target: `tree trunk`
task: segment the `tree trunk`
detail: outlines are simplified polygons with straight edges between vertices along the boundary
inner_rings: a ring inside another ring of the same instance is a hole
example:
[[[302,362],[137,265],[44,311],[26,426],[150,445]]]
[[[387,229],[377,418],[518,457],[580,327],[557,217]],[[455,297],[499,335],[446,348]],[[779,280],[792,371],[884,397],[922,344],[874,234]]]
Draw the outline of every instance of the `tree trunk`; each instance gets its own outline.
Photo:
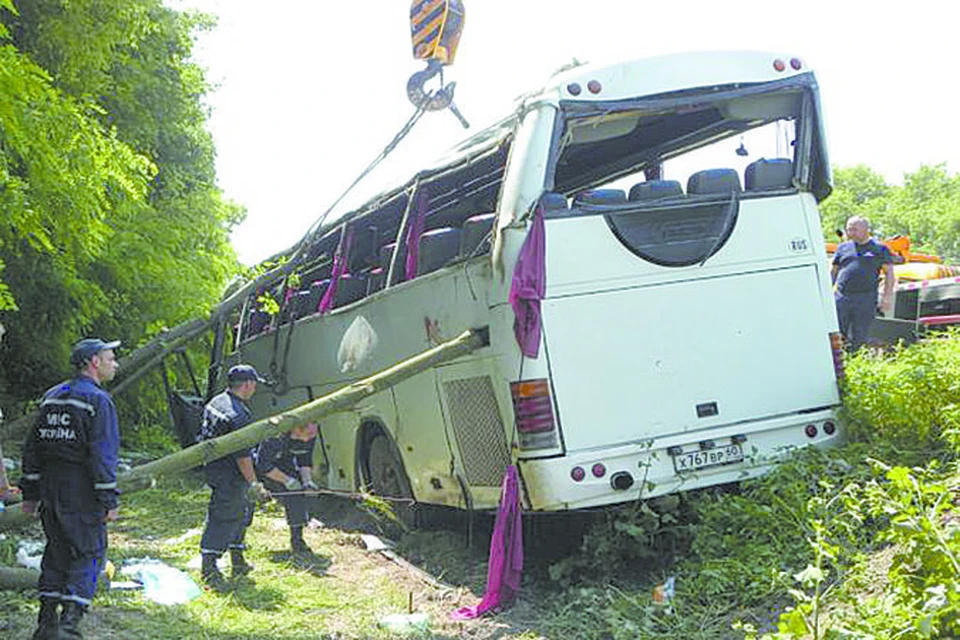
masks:
[[[196,445],[140,466],[117,476],[121,492],[127,493],[148,488],[160,477],[179,473],[257,444],[265,439],[290,431],[295,427],[347,409],[369,396],[439,364],[461,357],[489,344],[489,337],[486,329],[467,330],[456,338],[405,360],[386,370],[347,386],[330,394],[295,408],[260,420],[229,434]],[[30,518],[22,513],[17,505],[0,514],[0,531],[30,522]]]

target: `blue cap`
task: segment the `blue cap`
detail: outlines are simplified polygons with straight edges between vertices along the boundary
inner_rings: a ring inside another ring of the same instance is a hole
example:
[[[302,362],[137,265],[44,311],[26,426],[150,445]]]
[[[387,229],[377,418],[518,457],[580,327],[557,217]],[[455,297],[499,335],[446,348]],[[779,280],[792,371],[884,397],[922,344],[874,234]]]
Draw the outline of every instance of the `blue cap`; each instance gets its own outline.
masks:
[[[98,338],[84,338],[76,343],[72,348],[70,359],[71,364],[75,366],[82,366],[87,362],[95,355],[103,351],[116,349],[121,344],[120,340],[108,342]]]
[[[253,366],[246,364],[240,364],[232,367],[228,370],[227,376],[228,382],[233,383],[247,381],[254,381],[262,383],[267,381],[261,377]]]

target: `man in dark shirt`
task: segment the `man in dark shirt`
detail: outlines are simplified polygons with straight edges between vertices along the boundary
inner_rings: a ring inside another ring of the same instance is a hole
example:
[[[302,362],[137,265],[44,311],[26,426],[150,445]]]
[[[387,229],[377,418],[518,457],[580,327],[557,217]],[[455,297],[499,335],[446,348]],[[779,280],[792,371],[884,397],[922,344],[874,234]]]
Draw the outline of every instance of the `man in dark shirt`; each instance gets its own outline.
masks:
[[[303,539],[303,529],[309,520],[307,492],[319,489],[312,479],[313,465],[312,461],[317,432],[317,423],[309,423],[292,429],[288,434],[266,440],[259,445],[256,455],[256,467],[258,475],[270,492],[276,495],[284,507],[287,522],[290,528],[291,550],[297,554],[310,554],[311,551]]]
[[[225,580],[217,566],[218,559],[229,549],[231,553],[231,571],[234,578],[248,574],[253,568],[243,557],[245,531],[252,521],[254,504],[252,498],[263,490],[256,477],[250,448],[246,448],[206,464],[204,468],[208,484],[212,489],[205,526],[200,542],[202,558],[201,576],[205,583],[217,590],[225,587]],[[264,382],[253,366],[240,364],[227,371],[228,389],[211,399],[204,408],[198,441],[210,440],[238,430],[251,422],[252,414],[246,403],[254,395],[258,382]]]
[[[891,310],[895,278],[892,255],[888,248],[870,237],[868,220],[855,215],[846,222],[846,235],[849,240],[839,245],[833,258],[832,277],[835,287],[835,300],[839,324],[848,349],[854,351],[865,343],[877,310],[877,299],[879,276],[882,270],[884,277],[884,290],[879,307],[885,314]]]
[[[42,559],[38,590],[41,606],[33,640],[52,638],[83,638],[78,626],[94,595],[97,578],[107,550],[106,523],[117,519],[118,511],[116,471],[120,438],[116,410],[110,394],[100,386],[113,379],[118,367],[114,351],[121,342],[106,342],[98,338],[88,338],[78,342],[72,349],[70,360],[76,371],[74,378],[49,389],[41,402],[38,417],[24,444],[22,462],[23,513],[39,513],[47,540]],[[63,605],[59,620],[57,607]]]

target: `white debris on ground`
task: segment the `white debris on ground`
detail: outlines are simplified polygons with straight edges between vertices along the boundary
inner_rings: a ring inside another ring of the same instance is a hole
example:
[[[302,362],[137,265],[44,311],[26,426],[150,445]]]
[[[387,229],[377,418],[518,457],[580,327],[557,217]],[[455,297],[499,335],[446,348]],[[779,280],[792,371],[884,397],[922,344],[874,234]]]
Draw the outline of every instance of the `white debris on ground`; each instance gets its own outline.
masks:
[[[22,566],[39,571],[45,543],[41,541],[31,540],[21,540],[18,544],[16,556],[16,562]]]
[[[5,471],[13,471],[19,468],[19,461],[15,459],[3,457],[3,464]]]
[[[168,545],[174,545],[183,543],[190,539],[202,535],[202,528],[196,527],[198,528],[192,528],[188,530],[181,535],[173,538],[169,538],[163,541],[163,544]]]

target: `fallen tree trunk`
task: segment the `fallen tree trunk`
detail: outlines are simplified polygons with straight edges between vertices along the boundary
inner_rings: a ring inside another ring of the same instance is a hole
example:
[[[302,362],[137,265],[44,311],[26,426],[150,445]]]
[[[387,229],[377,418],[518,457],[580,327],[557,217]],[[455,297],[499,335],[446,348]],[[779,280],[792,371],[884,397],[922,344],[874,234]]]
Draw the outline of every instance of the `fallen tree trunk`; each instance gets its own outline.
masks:
[[[40,573],[33,569],[17,567],[0,567],[0,590],[25,590],[37,587],[38,580]]]
[[[456,338],[401,362],[386,370],[347,386],[326,396],[281,413],[260,420],[229,434],[200,443],[155,461],[136,467],[117,478],[121,491],[136,491],[152,485],[159,477],[178,473],[252,446],[266,439],[289,431],[295,427],[350,408],[363,399],[436,365],[470,353],[488,344],[488,337],[485,330],[469,330]]]
[[[437,365],[470,353],[488,344],[488,335],[486,329],[468,330],[456,338],[401,362],[386,370],[347,386],[328,395],[290,410],[262,419],[232,433],[187,448],[181,451],[137,467],[117,476],[121,492],[127,493],[148,488],[159,478],[179,473],[254,445],[266,439],[289,431],[295,427],[347,409],[367,397]],[[0,514],[0,531],[29,523],[30,519],[17,505]]]
[[[120,359],[116,377],[108,387],[112,394],[118,394],[138,380],[162,362],[165,357],[208,330],[212,326],[213,319],[197,319],[178,326],[157,336],[147,344]],[[24,433],[36,418],[38,411],[33,411],[7,424],[3,429],[4,436],[9,437]]]

